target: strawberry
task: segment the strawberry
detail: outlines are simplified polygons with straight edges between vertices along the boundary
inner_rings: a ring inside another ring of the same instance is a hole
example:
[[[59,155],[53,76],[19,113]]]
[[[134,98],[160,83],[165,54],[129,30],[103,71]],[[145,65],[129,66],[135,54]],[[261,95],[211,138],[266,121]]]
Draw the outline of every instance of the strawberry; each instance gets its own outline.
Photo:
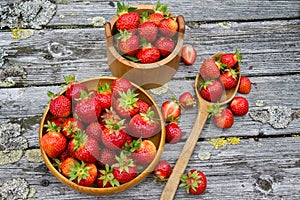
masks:
[[[146,21],[148,20],[147,17],[148,17],[147,12],[143,12],[145,13],[142,13],[142,20],[144,20],[140,25],[138,31],[140,37],[144,39],[148,42],[154,42],[156,39],[158,32],[158,25],[155,23],[150,21]]]
[[[112,95],[111,86],[107,83],[103,84],[99,84],[97,87],[97,93],[93,96],[99,100],[101,105],[102,110],[109,109],[111,107],[112,103]]]
[[[52,115],[58,118],[64,118],[68,117],[71,113],[72,108],[71,103],[71,101],[66,97],[62,95],[56,95],[53,93],[49,91],[48,91],[47,95],[51,98],[49,105],[49,110]]]
[[[108,148],[103,148],[100,153],[99,160],[100,164],[104,166],[107,164],[111,166],[112,164],[116,163],[116,157],[115,159],[116,151]]]
[[[207,101],[216,102],[220,100],[222,96],[223,91],[223,87],[221,82],[218,80],[208,80],[208,81],[201,83],[199,88],[200,90],[200,94],[202,97],[203,98],[207,100]]]
[[[216,79],[220,77],[220,69],[216,61],[212,59],[205,59],[200,68],[200,74],[201,76],[205,81],[208,80]]]
[[[234,54],[233,53],[223,54],[220,59],[220,61],[221,63],[226,65],[227,68],[232,68],[236,63],[241,61],[242,59],[242,54],[241,56],[239,52],[236,48],[236,50]]]
[[[162,35],[168,37],[172,37],[176,34],[178,29],[178,25],[177,21],[170,17],[168,18],[166,18],[160,21],[159,26],[159,30]]]
[[[102,109],[99,100],[93,97],[91,93],[88,94],[87,92],[83,91],[81,91],[81,95],[80,99],[77,103],[75,109],[75,113],[74,115],[76,116],[84,122],[86,123],[90,123],[98,120],[99,117]]]
[[[61,154],[57,157],[60,161],[63,161],[72,155],[69,154],[68,148],[67,147],[66,150]],[[68,147],[68,143],[67,146]]]
[[[244,94],[249,94],[251,90],[251,82],[249,78],[245,76],[241,76],[240,84],[238,90],[239,93]]]
[[[136,177],[138,172],[138,170],[137,166],[132,159],[127,156],[122,152],[121,151],[120,157],[116,156],[118,163],[112,165],[113,170],[113,174],[115,178],[116,179],[122,184],[130,181]]]
[[[229,89],[233,88],[237,85],[238,81],[238,77],[237,76],[238,74],[234,69],[230,68],[228,69],[226,69],[221,75],[220,80],[224,86],[225,89]]]
[[[158,1],[155,8],[153,10],[154,13],[151,13],[149,16],[148,20],[155,23],[155,24],[159,25],[160,21],[164,19],[164,15],[167,14],[167,10],[168,4],[161,4],[160,1]]]
[[[150,105],[148,103],[141,99],[138,99],[137,103],[139,108],[139,113],[146,113],[149,107],[151,109]]]
[[[153,111],[150,109],[148,109],[146,113],[139,113],[135,115],[131,118],[129,122],[129,126],[128,126],[130,131],[129,133],[131,136],[139,138],[140,137],[144,138],[148,138],[154,136],[159,130],[158,131],[159,126],[158,122],[154,120],[154,111]]]
[[[179,99],[178,99],[181,106],[185,109],[189,109],[195,106],[196,104],[195,98],[193,96],[190,92],[186,92],[182,93],[179,97]]]
[[[111,86],[111,90],[112,90],[113,97],[117,98],[120,97],[120,92],[127,92],[128,89],[133,89],[133,84],[132,86],[131,82],[126,79],[122,78],[116,78],[113,82]]]
[[[64,135],[60,133],[60,127],[58,127],[52,122],[51,124],[49,120],[47,123],[48,124],[43,126],[47,128],[46,132],[47,133],[43,135],[40,142],[41,146],[41,147],[50,158],[55,158],[57,157],[64,152],[67,146],[67,140],[64,136]]]
[[[140,41],[139,37],[131,32],[129,32],[126,30],[122,31],[120,31],[120,35],[118,38],[119,41],[118,46],[120,50],[123,54],[125,54],[129,56],[135,56],[139,49]]]
[[[118,31],[122,30],[122,31],[126,30],[132,32],[136,31],[139,25],[140,21],[140,15],[132,11],[136,10],[136,8],[134,7],[129,7],[123,3],[120,3],[118,0],[117,5],[117,14],[119,17],[116,22],[116,27]]]
[[[126,93],[124,92],[120,92],[120,98],[116,99],[113,103],[113,107],[118,115],[122,118],[129,118],[138,113],[139,111],[139,106],[137,103],[138,97],[136,97],[139,95],[132,90],[128,89]]]
[[[241,116],[247,114],[249,108],[249,104],[247,99],[245,97],[239,96],[235,96],[237,97],[234,97],[229,106],[233,114],[236,115]]]
[[[160,60],[160,53],[159,49],[154,46],[150,43],[146,43],[148,42],[142,44],[142,48],[137,52],[136,56],[139,61],[140,62],[144,64],[147,63],[152,63],[156,62]]]
[[[70,178],[70,175],[69,175],[71,171],[71,165],[74,165],[76,161],[77,162],[78,162],[75,158],[71,157],[66,158],[63,162],[60,163],[59,168],[61,172],[65,177]]]
[[[99,144],[100,141],[101,143],[102,128],[102,124],[101,126],[99,122],[93,122],[91,123],[87,126],[85,130],[87,135],[89,136],[87,137],[91,137],[97,140]]]
[[[155,43],[155,45],[159,50],[162,57],[167,57],[173,50],[175,46],[175,42],[170,38],[164,37],[160,37]]]
[[[107,124],[105,128],[103,129],[101,137],[102,142],[106,147],[110,149],[117,150],[121,149],[125,144],[127,140],[127,134],[124,130],[124,125],[123,127],[124,120],[122,120],[117,123],[114,122],[110,120],[106,122]]]
[[[197,195],[204,193],[204,192],[206,189],[207,184],[207,180],[205,175],[202,171],[193,169],[191,170],[189,170],[187,174],[183,174],[181,177],[181,182],[183,182],[179,185],[182,186],[186,188],[186,192],[190,194]]]
[[[179,142],[182,137],[182,132],[180,128],[176,122],[172,122],[167,125],[166,126],[166,141],[169,143],[174,144]]]
[[[98,160],[100,152],[100,149],[97,140],[92,137],[88,137],[88,136],[85,132],[81,131],[79,131],[69,143],[69,145],[73,143],[73,149],[70,150],[73,151],[73,155],[79,160],[89,163],[94,163]]]
[[[136,141],[135,140],[132,142],[137,142],[140,144],[138,145],[134,145],[132,146],[136,147],[132,153],[132,157],[136,162],[140,164],[145,165],[149,164],[154,158],[156,154],[157,150],[157,149],[153,142],[152,141],[147,139],[143,140],[141,138]]]
[[[229,128],[233,125],[234,121],[234,118],[232,113],[230,109],[226,108],[222,108],[217,104],[213,104],[211,107],[210,105],[208,109],[209,115],[209,117],[213,116],[213,120],[215,125],[220,128]]]
[[[62,126],[62,133],[68,138],[73,138],[74,134],[79,130],[84,130],[84,126],[83,126],[82,122],[75,118],[69,118],[65,120]]]
[[[65,96],[71,100],[72,102],[76,101],[76,99],[80,98],[81,92],[81,90],[88,91],[88,89],[84,84],[78,83],[75,82],[75,77],[74,75],[70,75],[68,76],[64,76],[65,83],[69,86],[68,87],[65,92]]]
[[[63,128],[63,123],[65,122],[66,118],[59,118],[55,117],[50,119],[49,120],[52,125],[52,122],[54,122],[57,127]]]
[[[179,103],[174,96],[173,100],[169,100],[164,102],[161,107],[161,111],[164,119],[166,122],[170,122],[170,121],[178,119],[181,114],[180,104]]]
[[[163,182],[167,181],[173,170],[172,167],[171,167],[169,162],[165,160],[160,160],[156,167],[155,168],[153,172],[154,178],[155,181],[159,182]]]
[[[92,163],[85,163],[82,161],[81,163],[77,162],[76,162],[70,166],[71,170],[69,174],[70,177],[69,180],[74,182],[79,185],[84,186],[89,186],[93,184],[96,181],[98,172],[96,165]]]
[[[104,169],[100,170],[99,171],[96,182],[98,187],[101,188],[111,187],[120,186],[120,185],[119,181],[115,179],[111,169],[109,165],[106,164]]]
[[[186,65],[190,65],[194,64],[194,63],[196,60],[197,55],[196,50],[193,46],[189,45],[186,45],[182,47],[182,51],[181,54],[182,54],[181,56],[183,61]]]

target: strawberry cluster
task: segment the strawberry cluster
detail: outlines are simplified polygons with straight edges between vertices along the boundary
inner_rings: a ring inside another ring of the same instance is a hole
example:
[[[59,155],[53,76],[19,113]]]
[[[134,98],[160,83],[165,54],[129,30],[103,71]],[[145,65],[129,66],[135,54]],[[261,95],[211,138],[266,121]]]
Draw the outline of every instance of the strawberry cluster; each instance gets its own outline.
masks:
[[[54,95],[50,93],[52,98],[49,104],[49,112],[45,126],[44,133],[40,141],[41,147],[63,175],[71,181],[83,186],[108,187],[118,186],[135,178],[154,158],[157,152],[157,148],[150,138],[160,132],[160,125],[151,102],[145,99],[141,99],[139,91],[128,80],[121,78],[117,78],[110,82],[99,82],[98,87],[91,90],[83,84],[76,82],[72,75],[66,78],[68,87],[62,95]]]
[[[167,9],[167,4],[162,4],[157,1],[156,7],[148,12],[143,12],[142,14],[138,14],[135,7],[129,7],[118,1],[117,4],[117,15],[119,16],[115,24],[116,31],[115,36],[115,47],[120,54],[126,58],[134,62],[138,62],[143,64],[156,62],[168,56],[173,50],[176,44],[177,39],[178,23],[175,18]]]

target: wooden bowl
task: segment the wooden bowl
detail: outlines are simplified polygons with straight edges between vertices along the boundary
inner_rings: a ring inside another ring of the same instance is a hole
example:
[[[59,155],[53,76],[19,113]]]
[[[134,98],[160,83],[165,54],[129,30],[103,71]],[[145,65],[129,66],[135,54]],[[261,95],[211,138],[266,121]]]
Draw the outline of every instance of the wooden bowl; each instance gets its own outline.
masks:
[[[161,86],[170,80],[174,76],[178,69],[181,56],[181,49],[183,45],[184,34],[185,30],[185,24],[183,16],[179,15],[176,19],[179,25],[177,37],[177,42],[172,53],[165,58],[157,62],[149,64],[145,64],[137,63],[128,60],[119,54],[114,46],[114,40],[113,36],[117,33],[116,29],[115,24],[119,16],[115,15],[111,20],[105,24],[105,29],[107,48],[107,54],[108,64],[113,76],[119,77],[123,77],[137,84],[145,89],[149,89]],[[154,5],[141,4],[132,6],[138,8],[134,11],[140,14],[145,11],[153,14]]]
[[[52,163],[53,161],[46,155],[45,151],[41,149],[42,156],[44,160],[46,165],[53,175],[63,183],[68,186],[78,191],[89,194],[98,195],[105,195],[118,193],[130,188],[141,182],[145,178],[152,172],[158,163],[162,153],[164,147],[165,141],[165,130],[163,118],[161,113],[160,108],[152,97],[143,89],[136,84],[132,83],[136,88],[135,92],[138,93],[138,97],[151,105],[155,113],[155,118],[159,119],[160,127],[161,131],[154,136],[148,139],[154,143],[157,148],[157,152],[155,157],[151,163],[134,179],[129,182],[122,184],[119,186],[107,188],[102,188],[81,186],[75,183],[70,181],[64,176],[54,167]],[[91,90],[96,89],[97,83],[105,83],[103,82],[112,83],[117,77],[98,77],[96,78],[88,79],[80,82],[87,86]],[[41,139],[46,130],[44,127],[44,125],[51,116],[48,105],[43,115],[40,123],[39,136],[39,142]],[[59,94],[62,94],[67,90],[65,89]]]

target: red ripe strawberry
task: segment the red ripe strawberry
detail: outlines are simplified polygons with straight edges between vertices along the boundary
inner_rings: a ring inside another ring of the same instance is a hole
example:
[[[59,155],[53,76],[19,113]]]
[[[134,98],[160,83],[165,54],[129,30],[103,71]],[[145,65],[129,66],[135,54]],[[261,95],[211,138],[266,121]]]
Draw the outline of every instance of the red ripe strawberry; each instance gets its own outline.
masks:
[[[162,20],[161,20],[159,24],[159,30],[162,35],[168,37],[172,37],[176,34],[178,29],[178,25],[177,21],[176,21],[172,18],[166,18]]]
[[[226,69],[221,75],[220,80],[224,86],[225,89],[230,89],[236,86],[238,82],[238,78],[237,77],[238,73],[233,69],[229,68],[231,69]]]
[[[101,105],[102,110],[109,109],[111,107],[112,103],[112,95],[111,86],[107,83],[103,84],[99,84],[97,88],[97,93],[95,94],[95,98],[97,98]]]
[[[139,37],[136,35],[132,33],[127,31],[128,30],[123,30],[125,31],[120,31],[120,36],[118,37],[119,41],[118,45],[121,52],[129,56],[135,56],[139,49],[140,41]]]
[[[147,22],[143,22],[140,26],[138,30],[139,36],[144,39],[148,42],[154,42],[156,39],[158,32],[158,27],[154,22],[146,21]]]
[[[63,153],[58,156],[58,159],[61,161],[63,161],[67,158],[71,156],[69,153],[68,148],[66,148],[66,149]],[[68,147],[68,144],[67,145]]]
[[[121,122],[116,123],[112,121],[107,121],[106,124],[107,122],[106,128],[103,129],[101,137],[102,141],[102,142],[106,147],[110,149],[117,150],[121,149],[125,144],[127,140],[127,133],[124,131],[123,126],[124,120],[119,121]]]
[[[133,89],[133,84],[132,86],[131,82],[126,79],[122,78],[116,78],[113,82],[111,86],[111,90],[112,90],[113,97],[117,98],[120,97],[120,92],[127,92],[128,89]]]
[[[58,118],[64,118],[68,117],[71,113],[72,108],[71,103],[71,101],[66,97],[62,95],[58,95],[58,96],[49,91],[48,90],[48,95],[51,99],[49,105],[49,110],[52,115]]]
[[[247,99],[245,97],[239,96],[235,96],[237,97],[234,97],[230,104],[230,108],[233,114],[236,115],[241,116],[247,114],[249,108],[249,104]]]
[[[228,68],[232,68],[236,63],[241,61],[242,57],[242,55],[240,55],[238,50],[237,49],[233,55],[233,53],[223,54],[220,59],[220,61],[222,64],[226,64],[227,69]]]
[[[69,180],[74,182],[79,185],[84,186],[89,186],[93,184],[96,181],[98,172],[96,165],[92,163],[85,163],[82,161],[81,163],[77,162],[76,162],[72,165],[71,166],[71,170],[69,174],[70,176]]]
[[[51,124],[48,120],[47,125],[44,126],[47,128],[47,133],[42,136],[40,143],[41,143],[41,147],[50,158],[55,158],[62,154],[65,150],[67,146],[67,140],[64,136],[64,135],[60,133],[60,127],[55,127],[57,126],[53,123]]]
[[[215,125],[220,128],[229,128],[233,125],[234,121],[234,118],[232,113],[230,109],[226,108],[222,108],[217,104],[212,104],[214,105],[210,106],[208,112],[210,117],[213,116],[213,120]]]
[[[149,107],[151,109],[150,105],[146,102],[144,100],[138,99],[137,103],[139,106],[139,113],[146,113]]]
[[[115,163],[116,163],[116,157],[115,159],[116,151],[112,150],[113,149],[103,148],[100,153],[99,160],[100,164],[104,166],[107,164],[111,166],[112,165]]]
[[[185,109],[189,109],[195,106],[196,104],[195,98],[193,96],[190,92],[185,92],[180,95],[178,100],[179,100],[181,106]]]
[[[131,119],[129,123],[129,130],[130,130],[128,134],[129,134],[134,137],[138,138],[142,137],[143,138],[148,138],[154,136],[159,130],[158,131],[159,126],[158,122],[154,120],[154,111],[151,111],[151,109],[148,109],[146,113],[139,113],[133,116]]]
[[[201,76],[205,81],[208,80],[216,79],[220,77],[220,69],[216,61],[212,59],[205,59],[201,67],[200,68],[200,74]]]
[[[74,134],[79,130],[83,130],[84,128],[83,124],[78,119],[74,118],[69,118],[65,120],[62,126],[62,133],[68,138],[73,138]]]
[[[118,186],[120,185],[119,181],[115,179],[111,169],[109,165],[105,165],[105,168],[99,171],[96,182],[98,187],[101,188],[113,187]]]
[[[140,146],[139,144],[137,149],[136,147],[136,150],[132,152],[132,158],[138,163],[144,165],[146,165],[153,161],[153,160],[155,156],[157,151],[156,147],[152,141],[150,140],[141,140],[140,138]]]
[[[116,22],[116,26],[117,30],[121,30],[123,31],[125,30],[133,32],[138,28],[140,21],[140,15],[132,11],[136,10],[136,8],[127,6],[123,3],[120,3],[118,0],[117,5],[117,14],[119,17]]]
[[[155,24],[159,25],[160,21],[164,19],[164,15],[167,13],[167,9],[168,5],[166,4],[161,4],[160,1],[158,1],[155,8],[153,10],[154,13],[151,13],[149,16],[148,20],[155,23]]]
[[[182,132],[180,128],[176,122],[173,122],[169,123],[166,127],[166,141],[169,143],[174,144],[179,142],[182,137]]]
[[[179,185],[182,186],[186,188],[186,192],[190,194],[197,195],[204,193],[204,192],[206,189],[207,184],[207,180],[205,174],[199,170],[197,170],[193,169],[193,170],[188,171],[188,173],[181,176],[181,182],[183,182]]]
[[[239,93],[244,94],[249,94],[251,90],[251,82],[249,78],[245,76],[241,76],[240,84],[238,90]]]
[[[200,94],[202,97],[203,98],[207,100],[207,101],[216,102],[220,100],[222,96],[223,91],[223,87],[221,82],[218,80],[211,80],[204,82],[201,84],[200,85]]]
[[[178,118],[181,114],[180,103],[174,98],[173,100],[169,100],[164,102],[161,107],[161,110],[163,117],[166,122],[169,122],[178,119]]]
[[[90,95],[92,94],[88,94],[84,91],[82,91],[81,98],[82,99],[78,101],[75,108],[75,116],[76,116],[84,122],[86,123],[90,123],[98,120],[99,117],[102,109],[99,100],[98,100]]]
[[[94,163],[98,160],[100,152],[100,149],[97,140],[92,137],[88,137],[88,136],[85,132],[79,131],[69,143],[69,148],[71,143],[72,144],[71,147],[73,147],[71,155],[73,155],[79,160],[89,163]]]
[[[157,62],[160,58],[160,53],[159,49],[154,46],[150,43],[143,43],[142,48],[137,52],[136,56],[139,61],[140,62],[144,64],[148,63],[152,63]]]
[[[84,84],[78,83],[75,82],[75,76],[73,75],[69,75],[64,77],[65,82],[68,86],[67,90],[66,88],[65,96],[71,100],[72,102],[79,98],[80,98],[81,92],[81,90],[88,91],[88,89]]]
[[[157,25],[159,25],[160,21],[164,19],[164,15],[161,13],[153,13],[149,15],[149,19],[148,20],[156,24]]]
[[[164,37],[160,37],[155,43],[155,45],[159,50],[162,57],[167,57],[173,50],[175,46],[175,42],[170,38]]]
[[[112,166],[113,170],[113,174],[115,178],[116,179],[122,184],[130,181],[136,177],[138,172],[138,170],[137,166],[132,159],[127,156],[122,152],[121,153],[119,157],[117,156],[116,158],[118,162]]]
[[[102,125],[99,125],[101,124],[97,122],[93,122],[91,123],[87,126],[85,132],[86,130],[86,135],[87,133],[88,137],[91,137],[97,140],[99,144],[99,142],[101,142],[102,129]]]
[[[66,119],[64,118],[59,118],[56,117],[52,118],[49,120],[52,125],[52,122],[54,122],[57,127],[63,128],[63,124]]]
[[[182,51],[181,54],[182,54],[181,56],[183,61],[186,65],[190,65],[194,64],[194,63],[196,60],[197,55],[196,50],[193,46],[189,45],[186,45],[182,47]]]
[[[61,164],[59,165],[59,169],[60,169],[62,174],[66,177],[68,178],[70,177],[69,173],[70,175],[71,169],[71,165],[74,165],[76,161],[77,162],[78,162],[75,158],[71,157],[66,158],[62,163],[61,161]]]
[[[113,103],[113,107],[118,115],[122,118],[129,118],[133,116],[139,112],[139,104],[137,104],[138,96],[137,98],[138,94],[136,93],[134,93],[134,91],[130,89],[128,89],[126,93],[124,92],[120,92],[120,98],[116,99]]]
[[[160,160],[155,169],[154,170],[153,174],[154,176],[154,180],[158,182],[163,182],[167,181],[173,170],[168,161],[164,160]]]

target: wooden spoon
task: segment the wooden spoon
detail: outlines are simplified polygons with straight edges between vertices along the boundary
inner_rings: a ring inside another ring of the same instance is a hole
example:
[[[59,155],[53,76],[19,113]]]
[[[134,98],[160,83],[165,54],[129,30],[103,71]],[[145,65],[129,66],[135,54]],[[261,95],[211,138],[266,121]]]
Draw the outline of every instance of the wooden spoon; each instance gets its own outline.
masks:
[[[199,86],[199,83],[204,82],[199,72],[198,73],[195,80],[194,86],[195,92],[199,102],[198,107],[198,113],[194,124],[190,134],[174,167],[173,171],[166,184],[161,196],[160,200],[173,199],[174,197],[182,174],[183,174],[195,147],[202,130],[206,122],[208,115],[208,107],[212,105],[213,103],[206,100],[202,98],[198,90]],[[240,81],[241,74],[240,71],[240,67],[238,63],[236,67],[238,73],[238,83],[236,87],[228,90],[224,91],[221,101],[219,103],[220,106],[224,105],[230,102],[235,96],[237,92]],[[223,53],[217,53],[210,57],[216,61]]]

